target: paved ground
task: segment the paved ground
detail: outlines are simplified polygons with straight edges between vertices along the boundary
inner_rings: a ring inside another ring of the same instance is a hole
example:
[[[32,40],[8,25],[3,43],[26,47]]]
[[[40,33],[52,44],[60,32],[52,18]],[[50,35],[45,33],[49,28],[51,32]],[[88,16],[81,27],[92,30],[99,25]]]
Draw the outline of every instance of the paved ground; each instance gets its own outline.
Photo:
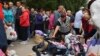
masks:
[[[14,45],[12,48],[11,46],[8,48],[16,51],[18,56],[31,56],[29,55],[34,56],[36,56],[34,52],[32,51],[32,47],[34,44],[31,39],[30,41],[29,39],[28,44],[24,45],[22,45],[17,41],[13,43]],[[94,47],[91,47],[90,51],[92,51],[92,53],[96,53],[97,54],[98,53],[98,56],[100,56],[100,44],[98,47],[98,45]],[[44,56],[50,56],[48,55],[41,55]],[[98,49],[98,52],[95,52],[97,51]],[[32,54],[34,55],[31,55]]]
[[[18,41],[13,43],[14,45],[12,48],[10,45],[9,49],[12,49],[16,51],[18,56],[30,56],[28,55],[33,53],[34,55],[35,56],[36,56],[35,53],[32,52],[32,46],[34,45],[32,41],[33,40],[31,40],[27,42],[29,43],[25,45],[21,45]]]
[[[34,46],[34,43],[32,41],[32,39],[28,41],[28,44],[24,45],[20,44],[20,42],[19,41],[13,42],[14,46],[13,47],[9,46],[9,50],[15,50],[18,56],[36,56],[36,55],[32,50],[32,46]],[[43,56],[51,56],[49,55],[40,55]]]

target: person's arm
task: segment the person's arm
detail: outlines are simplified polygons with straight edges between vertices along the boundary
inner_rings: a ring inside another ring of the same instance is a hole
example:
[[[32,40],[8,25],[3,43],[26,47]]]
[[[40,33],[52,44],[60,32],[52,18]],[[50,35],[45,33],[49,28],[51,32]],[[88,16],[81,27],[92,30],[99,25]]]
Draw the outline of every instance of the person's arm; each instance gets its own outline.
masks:
[[[24,24],[28,18],[27,14],[28,16],[28,13],[25,13],[20,16],[20,20],[21,22],[19,23]]]
[[[82,31],[81,35],[84,36],[84,30],[82,26],[83,24],[81,22],[80,33]]]
[[[56,26],[54,33],[52,37],[53,38],[55,38],[55,36],[57,33],[60,27],[61,26]]]

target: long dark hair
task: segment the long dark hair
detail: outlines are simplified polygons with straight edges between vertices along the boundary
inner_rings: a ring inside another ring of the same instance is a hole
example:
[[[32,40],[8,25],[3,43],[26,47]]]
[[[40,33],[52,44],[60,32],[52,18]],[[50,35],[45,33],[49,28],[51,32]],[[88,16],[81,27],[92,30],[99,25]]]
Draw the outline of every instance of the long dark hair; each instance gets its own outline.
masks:
[[[88,9],[90,9],[91,5],[95,0],[91,0],[88,4]]]
[[[8,2],[3,2],[3,6],[4,4],[8,5],[8,9],[10,9],[9,4]],[[5,9],[4,6],[3,8]]]

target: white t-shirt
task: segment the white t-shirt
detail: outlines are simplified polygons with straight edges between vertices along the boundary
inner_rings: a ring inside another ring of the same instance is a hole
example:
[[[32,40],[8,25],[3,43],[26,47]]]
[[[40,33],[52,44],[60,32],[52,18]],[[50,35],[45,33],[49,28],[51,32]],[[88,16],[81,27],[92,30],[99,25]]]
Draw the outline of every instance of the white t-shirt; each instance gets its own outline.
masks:
[[[44,14],[46,15],[43,15],[43,21],[48,20],[48,15]]]
[[[94,24],[100,29],[100,0],[95,0],[97,1],[94,1],[91,5],[90,9],[91,15],[92,18],[91,18]]]
[[[80,28],[82,23],[82,21],[81,21],[83,14],[81,9],[80,11],[76,12],[74,24],[75,29],[76,28]]]

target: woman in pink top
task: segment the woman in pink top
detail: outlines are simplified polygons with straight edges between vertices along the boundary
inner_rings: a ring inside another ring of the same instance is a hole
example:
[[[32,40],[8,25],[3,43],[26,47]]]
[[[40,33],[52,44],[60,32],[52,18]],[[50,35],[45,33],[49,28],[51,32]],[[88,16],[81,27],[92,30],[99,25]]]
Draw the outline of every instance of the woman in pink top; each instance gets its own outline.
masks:
[[[48,29],[51,30],[54,28],[54,15],[52,11],[50,11],[49,22]]]

